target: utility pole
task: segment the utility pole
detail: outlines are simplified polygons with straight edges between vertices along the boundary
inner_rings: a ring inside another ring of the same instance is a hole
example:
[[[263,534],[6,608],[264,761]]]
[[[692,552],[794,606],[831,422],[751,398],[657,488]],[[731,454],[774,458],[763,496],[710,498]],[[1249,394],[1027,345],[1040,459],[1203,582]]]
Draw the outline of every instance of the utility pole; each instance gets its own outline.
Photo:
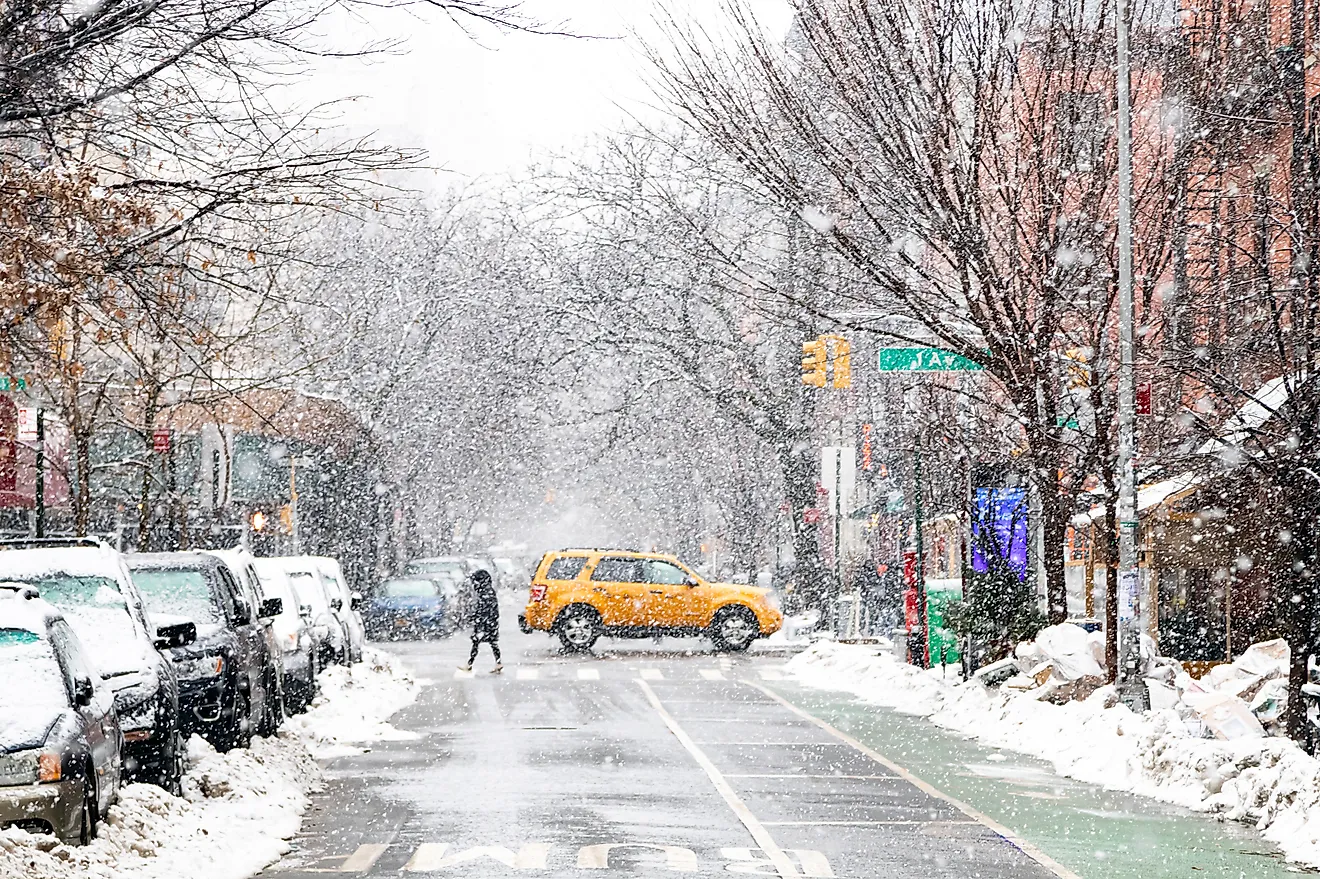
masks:
[[[1120,364],[1118,382],[1118,436],[1117,465],[1119,480],[1117,509],[1119,528],[1118,579],[1120,656],[1117,680],[1120,697],[1133,711],[1146,711],[1148,698],[1140,673],[1141,606],[1137,549],[1138,518],[1134,461],[1136,450],[1134,355],[1134,320],[1132,222],[1132,167],[1129,22],[1129,0],[1117,0],[1116,29],[1116,61],[1118,173],[1118,287]]]
[[[920,638],[921,667],[930,668],[930,645],[927,614],[927,598],[924,577],[923,509],[922,505],[923,483],[920,438],[914,446],[914,508],[915,530],[915,576],[917,595],[918,630]]]
[[[36,413],[35,483],[35,536],[39,539],[45,537],[46,526],[45,489],[45,445],[44,412],[42,408],[38,407]]]

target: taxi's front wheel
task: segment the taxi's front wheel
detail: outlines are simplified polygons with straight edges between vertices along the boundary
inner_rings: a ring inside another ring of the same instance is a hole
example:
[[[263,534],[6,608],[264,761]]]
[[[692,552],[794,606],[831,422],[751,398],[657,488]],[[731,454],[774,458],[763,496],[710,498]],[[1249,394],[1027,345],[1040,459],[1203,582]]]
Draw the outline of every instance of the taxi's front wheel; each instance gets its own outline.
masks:
[[[710,628],[710,636],[718,650],[736,652],[746,651],[759,634],[759,624],[754,614],[746,607],[736,606],[723,609],[715,617]]]
[[[565,649],[574,652],[588,651],[598,639],[601,633],[600,617],[593,608],[578,605],[570,607],[562,612],[558,620],[557,633]]]

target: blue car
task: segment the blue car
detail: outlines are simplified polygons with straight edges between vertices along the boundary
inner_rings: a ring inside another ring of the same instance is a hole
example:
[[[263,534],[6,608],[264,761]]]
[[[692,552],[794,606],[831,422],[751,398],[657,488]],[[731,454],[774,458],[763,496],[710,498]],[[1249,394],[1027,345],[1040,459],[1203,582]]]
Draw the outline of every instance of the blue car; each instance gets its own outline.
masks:
[[[362,608],[362,616],[367,635],[372,641],[445,637],[455,632],[456,626],[452,613],[454,606],[452,585],[446,580],[419,576],[386,580]]]

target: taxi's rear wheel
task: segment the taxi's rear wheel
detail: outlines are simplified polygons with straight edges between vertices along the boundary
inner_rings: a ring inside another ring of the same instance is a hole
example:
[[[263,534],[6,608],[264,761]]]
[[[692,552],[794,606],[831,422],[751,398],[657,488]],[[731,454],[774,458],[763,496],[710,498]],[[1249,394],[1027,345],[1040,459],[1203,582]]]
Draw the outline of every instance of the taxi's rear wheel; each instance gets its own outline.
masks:
[[[582,652],[590,649],[601,635],[600,618],[596,611],[589,607],[576,605],[568,608],[559,615],[557,626],[557,633],[565,649],[572,652]]]
[[[759,634],[759,625],[755,616],[748,608],[738,606],[723,609],[715,616],[710,629],[710,636],[718,650],[736,652],[746,651]]]

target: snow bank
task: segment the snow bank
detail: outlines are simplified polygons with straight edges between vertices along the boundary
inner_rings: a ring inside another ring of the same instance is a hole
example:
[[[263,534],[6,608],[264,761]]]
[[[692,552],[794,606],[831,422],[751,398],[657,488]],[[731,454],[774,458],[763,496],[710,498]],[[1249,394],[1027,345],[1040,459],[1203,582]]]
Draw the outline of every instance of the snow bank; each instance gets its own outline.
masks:
[[[352,666],[333,666],[318,676],[321,691],[306,713],[286,720],[286,727],[296,731],[316,759],[326,759],[365,752],[366,744],[377,741],[414,739],[417,734],[396,730],[386,719],[415,700],[420,685],[400,665],[397,659],[377,649],[367,648],[363,662]]]
[[[1050,762],[1058,773],[1113,789],[1128,791],[1254,825],[1293,861],[1320,867],[1320,763],[1287,739],[1260,736],[1223,740],[1196,737],[1184,718],[1172,708],[1138,716],[1118,702],[1113,687],[1102,687],[1084,700],[1055,704],[1009,688],[993,689],[976,680],[961,683],[953,670],[922,670],[869,647],[822,642],[794,657],[786,666],[801,682],[818,688],[848,691],[870,702],[919,716],[988,745],[1027,754]]]
[[[22,876],[26,879],[176,879],[195,876],[210,879],[245,879],[284,855],[322,775],[313,755],[341,752],[349,739],[360,744],[402,734],[385,723],[386,717],[416,697],[417,685],[395,661],[371,649],[365,661],[351,669],[334,667],[321,675],[322,693],[309,715],[289,720],[276,738],[255,738],[250,748],[219,754],[197,736],[189,742],[189,770],[184,777],[184,797],[175,797],[152,785],[136,784],[122,788],[119,802],[110,808],[91,846],[67,847],[45,834],[31,834],[16,828],[0,830],[0,876]],[[332,726],[343,722],[343,732]]]

